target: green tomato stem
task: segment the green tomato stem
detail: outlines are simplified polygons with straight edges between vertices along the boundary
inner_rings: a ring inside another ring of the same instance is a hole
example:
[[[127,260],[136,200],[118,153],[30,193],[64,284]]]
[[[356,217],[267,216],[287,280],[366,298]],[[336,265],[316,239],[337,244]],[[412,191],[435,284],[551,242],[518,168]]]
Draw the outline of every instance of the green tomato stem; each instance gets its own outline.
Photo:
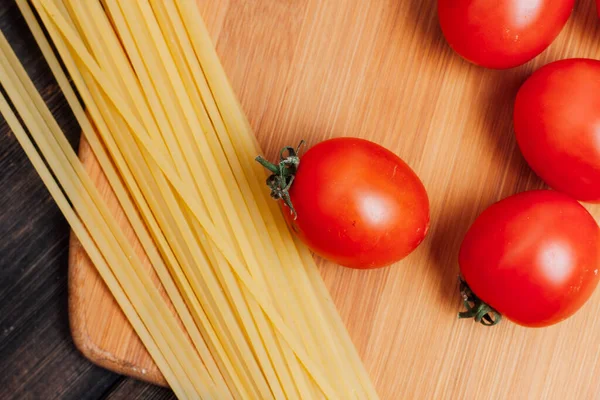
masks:
[[[472,291],[466,282],[462,277],[459,277],[461,295],[463,299],[463,303],[466,310],[457,314],[459,319],[474,318],[475,321],[486,326],[493,326],[499,323],[502,319],[502,315],[489,305],[477,297]]]
[[[279,166],[276,165],[272,163],[260,156],[256,156],[255,160],[268,170],[274,174],[279,174]]]
[[[294,180],[300,163],[299,152],[305,142],[301,141],[297,148],[286,146],[280,152],[280,157],[279,164],[272,163],[260,156],[258,156],[254,159],[273,174],[267,178],[266,183],[271,191],[270,196],[276,200],[282,200],[290,210],[295,220],[298,216],[290,198],[289,191]]]

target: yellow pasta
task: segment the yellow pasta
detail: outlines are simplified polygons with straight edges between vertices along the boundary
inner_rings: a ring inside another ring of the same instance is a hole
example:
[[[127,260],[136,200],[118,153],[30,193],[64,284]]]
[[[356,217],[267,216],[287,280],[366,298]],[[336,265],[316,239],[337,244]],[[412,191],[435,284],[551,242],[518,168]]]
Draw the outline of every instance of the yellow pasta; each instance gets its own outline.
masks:
[[[59,55],[55,55],[27,0],[16,1],[92,148],[169,301],[164,298],[118,224],[5,39],[0,35],[0,84],[23,122],[22,126],[6,98],[0,96],[0,110],[124,312],[179,399],[377,399],[377,395],[323,283],[309,251],[293,239],[275,201],[271,201],[264,185],[264,172],[253,162],[260,148],[223,71],[194,0],[30,0]],[[67,77],[67,71],[81,98],[81,103]],[[35,140],[36,149],[26,132]]]
[[[66,159],[62,159],[53,152],[49,144],[43,138],[42,130],[32,114],[27,111],[26,101],[22,98],[18,88],[12,84],[15,80],[2,64],[0,68],[0,78],[6,91],[24,119],[29,122],[28,127],[30,132],[41,139],[37,144],[42,149],[47,162],[52,166],[53,171],[57,176],[69,198],[75,205],[77,212],[81,217],[91,236],[102,250],[102,254],[109,265],[118,265],[122,262],[126,262],[127,258],[118,249],[113,237],[107,234],[105,223],[96,208],[90,206],[91,199],[89,194],[81,191],[82,183],[77,184],[76,174],[68,169]],[[167,344],[163,335],[167,332],[157,328],[158,321],[153,315],[153,310],[143,304],[148,301],[149,293],[140,291],[140,283],[132,276],[132,269],[125,272],[120,283],[126,293],[134,299],[136,312],[144,316],[144,322],[154,334],[152,336],[160,348],[161,353],[168,359],[167,370],[173,368],[179,375],[178,379],[173,381],[173,386],[187,394],[183,398],[189,398],[197,390],[192,388],[192,383],[182,367],[182,361],[178,361]],[[26,136],[25,132],[18,121],[11,123],[11,127],[15,133],[21,137]],[[11,110],[4,107],[3,113],[9,121],[13,121],[17,118],[10,116]],[[119,273],[121,269],[113,269],[113,273]],[[155,291],[151,291],[155,295],[154,300],[159,296]],[[145,286],[151,290],[152,286]],[[28,156],[32,157],[29,151]],[[160,305],[161,301],[155,304]]]

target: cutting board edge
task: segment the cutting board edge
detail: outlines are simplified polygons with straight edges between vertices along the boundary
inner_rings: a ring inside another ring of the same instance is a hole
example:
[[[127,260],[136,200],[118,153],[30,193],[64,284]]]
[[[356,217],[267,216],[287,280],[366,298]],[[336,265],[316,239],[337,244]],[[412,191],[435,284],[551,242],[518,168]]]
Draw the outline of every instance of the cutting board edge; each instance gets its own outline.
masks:
[[[88,257],[81,244],[75,234],[71,231],[69,245],[68,268],[68,295],[69,323],[74,345],[83,356],[94,364],[113,372],[164,387],[168,386],[163,376],[155,371],[144,372],[128,361],[115,355],[106,349],[101,348],[89,335],[87,331],[87,324],[85,316],[88,309],[80,305],[81,297],[85,294],[78,288],[81,272],[81,268],[85,266],[83,259]]]

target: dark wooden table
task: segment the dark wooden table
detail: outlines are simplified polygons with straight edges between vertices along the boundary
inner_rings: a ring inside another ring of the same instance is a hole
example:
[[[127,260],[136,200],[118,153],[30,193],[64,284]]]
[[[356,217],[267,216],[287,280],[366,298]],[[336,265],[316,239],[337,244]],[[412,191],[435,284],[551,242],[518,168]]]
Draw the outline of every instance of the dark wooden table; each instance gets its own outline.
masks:
[[[169,399],[174,397],[170,391],[125,378],[93,365],[79,354],[73,344],[68,326],[67,303],[67,266],[69,227],[4,121],[0,116],[0,399],[47,399]],[[0,0],[0,28],[13,47],[74,145],[78,142],[80,130],[52,76],[13,0]]]

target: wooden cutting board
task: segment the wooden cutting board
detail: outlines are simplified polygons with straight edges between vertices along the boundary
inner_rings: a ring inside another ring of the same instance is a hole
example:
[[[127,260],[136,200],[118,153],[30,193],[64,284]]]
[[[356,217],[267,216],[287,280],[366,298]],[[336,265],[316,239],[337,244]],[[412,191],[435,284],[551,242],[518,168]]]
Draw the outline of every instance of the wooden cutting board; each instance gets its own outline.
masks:
[[[547,52],[525,66],[507,71],[483,70],[464,61],[448,48],[438,26],[434,0],[202,0],[199,5],[216,43],[225,68],[267,155],[273,158],[280,146],[297,144],[302,138],[313,144],[333,136],[357,136],[371,139],[396,152],[416,170],[430,193],[432,224],[429,236],[413,255],[391,268],[364,272],[348,270],[320,260],[321,272],[382,399],[600,399],[600,290],[576,317],[547,329],[524,329],[507,321],[492,329],[455,318],[460,306],[457,285],[457,253],[464,234],[477,215],[492,202],[526,189],[543,187],[543,183],[527,167],[515,144],[512,129],[512,103],[519,86],[534,69],[553,60],[574,56],[600,58],[600,26],[592,0],[581,0],[565,30]],[[70,263],[70,297],[71,327],[76,345],[91,360],[110,369],[160,384],[165,382],[78,244],[73,238]],[[101,188],[107,186],[85,141],[80,154]],[[600,218],[600,206],[589,207],[596,218]]]

